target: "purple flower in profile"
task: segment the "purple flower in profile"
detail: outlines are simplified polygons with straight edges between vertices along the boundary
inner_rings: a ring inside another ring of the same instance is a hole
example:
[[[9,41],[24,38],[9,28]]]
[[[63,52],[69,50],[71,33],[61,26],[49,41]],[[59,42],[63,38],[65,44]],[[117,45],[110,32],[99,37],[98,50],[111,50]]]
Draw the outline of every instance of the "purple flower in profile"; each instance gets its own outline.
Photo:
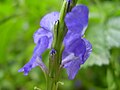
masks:
[[[84,63],[87,59],[92,51],[92,46],[89,41],[82,37],[84,34],[88,24],[88,15],[89,11],[87,7],[83,5],[79,5],[75,7],[74,7],[71,12],[68,13],[65,18],[65,22],[68,29],[68,31],[66,37],[64,39],[65,50],[63,52],[63,59],[62,63],[64,67],[65,68],[66,68],[69,79],[74,79],[75,76],[80,68],[80,65]]]
[[[49,48],[51,48],[51,46],[53,38],[52,32],[54,24],[54,22],[58,20],[59,16],[59,13],[57,12],[53,12],[49,14],[48,14],[42,18],[41,22],[40,23],[41,28],[36,31],[33,36],[34,40],[34,42],[36,45],[36,46],[33,53],[32,57],[29,62],[22,67],[19,71],[20,72],[24,72],[24,75],[28,75],[29,71],[33,68],[37,66],[40,66],[43,71],[47,72],[47,69],[45,65],[42,61],[42,60],[41,56],[44,51]]]
[[[74,79],[77,73],[80,68],[80,67],[87,59],[92,51],[92,46],[89,41],[84,38],[83,37],[84,34],[88,24],[88,14],[89,12],[87,7],[83,5],[78,5],[73,8],[71,12],[67,13],[66,17],[65,18],[65,22],[68,29],[68,31],[63,41],[65,48],[62,55],[62,62],[61,66],[67,70],[67,72],[69,79]],[[33,37],[35,42],[36,46],[34,50],[33,55],[30,61],[19,70],[19,72],[24,72],[25,75],[27,75],[29,71],[33,68],[37,66],[39,66],[45,71],[47,71],[47,69],[42,60],[41,56],[42,54],[46,49],[51,48],[51,46],[53,39],[53,33],[54,25],[57,20],[59,20],[59,13],[57,12],[53,12],[49,14],[48,14],[42,18],[41,22],[40,23],[41,28],[37,31],[35,33]]]

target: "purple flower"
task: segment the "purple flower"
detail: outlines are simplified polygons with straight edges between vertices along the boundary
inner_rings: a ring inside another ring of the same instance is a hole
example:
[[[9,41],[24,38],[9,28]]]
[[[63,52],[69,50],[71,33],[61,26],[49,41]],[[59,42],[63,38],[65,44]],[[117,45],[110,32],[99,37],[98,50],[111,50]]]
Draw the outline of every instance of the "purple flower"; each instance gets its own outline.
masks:
[[[87,27],[88,23],[88,15],[89,11],[87,7],[83,5],[77,5],[79,6],[74,7],[71,12],[69,12],[66,16],[65,21],[69,31],[73,31],[71,32],[74,33],[72,32],[79,33],[82,37]]]
[[[65,49],[63,53],[63,58],[62,63],[64,67],[65,68],[66,68],[69,79],[74,79],[75,76],[80,68],[80,65],[84,63],[87,59],[92,51],[92,46],[89,41],[82,37],[83,36],[88,24],[88,15],[89,11],[87,7],[83,5],[79,5],[75,7],[74,7],[71,12],[68,13],[65,18],[65,22],[68,29],[67,35],[65,36],[64,41]]]
[[[65,48],[62,55],[62,62],[61,66],[67,70],[67,72],[69,79],[74,79],[77,73],[80,68],[80,67],[87,59],[92,51],[92,46],[89,41],[82,37],[84,34],[88,24],[88,9],[86,6],[82,5],[78,5],[73,8],[71,12],[67,13],[66,17],[65,18],[65,22],[68,29],[68,31],[63,41]],[[33,37],[36,45],[33,55],[30,61],[19,70],[20,72],[24,72],[25,75],[27,75],[29,71],[33,68],[37,66],[39,66],[45,71],[47,71],[47,69],[43,62],[42,61],[41,55],[46,49],[51,48],[51,46],[53,39],[53,31],[54,25],[57,20],[59,20],[59,13],[57,12],[53,12],[49,14],[48,14],[42,18],[41,22],[40,23],[41,28],[37,31],[35,33]]]
[[[40,66],[43,71],[47,72],[47,68],[46,67],[42,61],[42,60],[41,56],[43,52],[47,49],[51,47],[52,42],[53,38],[52,32],[54,24],[54,22],[58,20],[59,16],[59,13],[57,12],[53,12],[49,14],[48,14],[42,18],[42,19],[40,23],[41,28],[36,31],[33,36],[34,40],[34,42],[36,45],[35,49],[34,50],[33,55],[29,62],[22,67],[19,71],[20,72],[24,72],[24,75],[28,75],[29,71],[33,68],[37,66]]]
[[[72,0],[65,0],[68,2],[72,2]]]

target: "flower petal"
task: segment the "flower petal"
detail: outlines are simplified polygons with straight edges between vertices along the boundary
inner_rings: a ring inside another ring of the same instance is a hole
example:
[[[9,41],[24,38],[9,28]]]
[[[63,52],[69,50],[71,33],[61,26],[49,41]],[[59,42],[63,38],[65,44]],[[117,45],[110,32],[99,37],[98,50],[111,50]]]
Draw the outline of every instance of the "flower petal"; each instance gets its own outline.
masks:
[[[65,18],[65,22],[68,29],[69,30],[76,33],[80,33],[80,34],[82,37],[87,27],[88,23],[88,15],[89,11],[87,7],[83,5],[77,5],[79,6],[75,6],[72,10],[72,11],[67,14]]]
[[[39,29],[35,32],[33,36],[34,40],[34,41],[37,45],[38,41],[42,38],[40,37],[47,36],[49,39],[49,46],[48,47],[50,48],[52,43],[53,37],[52,38],[52,33],[49,31],[42,28]]]
[[[59,18],[59,12],[54,12],[50,13],[44,16],[41,21],[40,24],[41,27],[47,30],[48,30],[52,31],[54,24]]]
[[[86,49],[86,51],[84,55],[83,63],[87,60],[90,55],[92,51],[92,46],[90,42],[84,38],[83,39],[85,43]]]
[[[71,31],[68,31],[65,37],[64,36],[64,41],[63,41],[65,46],[68,46],[70,43],[71,42],[76,39],[80,37],[80,36],[77,32],[77,34]]]
[[[69,43],[68,48],[65,48],[65,50],[63,52],[62,58],[63,57],[62,63],[61,67],[62,65],[65,69],[66,68],[69,79],[74,79],[74,78],[78,72],[79,68],[80,70],[80,65],[83,64],[84,64],[84,63],[88,58],[90,54],[92,51],[92,46],[89,41],[84,38],[80,39],[81,38],[72,39],[71,37],[71,42],[70,43],[68,42]],[[78,51],[75,50],[78,49]]]
[[[24,75],[28,75],[29,71],[33,68],[39,65],[40,65],[40,66],[43,70],[45,67],[45,66],[42,62],[41,58],[41,54],[48,48],[49,40],[47,36],[43,36],[45,37],[41,37],[41,40],[40,38],[39,42],[35,48],[34,51],[33,55],[29,62],[22,67],[18,72],[24,72]],[[39,59],[38,60],[38,58],[39,58]]]
[[[36,63],[36,58],[38,58],[34,55],[33,55],[30,61],[26,64],[20,69],[19,68],[18,72],[24,72],[24,75],[28,75],[29,71],[33,68],[39,65]]]
[[[63,56],[62,67],[63,65],[65,69],[66,68],[69,79],[74,79],[74,77],[75,77],[77,73],[80,68],[80,66],[83,62],[83,60],[82,60],[84,56],[86,49],[85,43],[83,39],[82,40],[78,34],[70,33],[68,31],[68,33],[65,38],[64,40],[65,48],[63,52],[62,58]]]
[[[79,59],[74,59],[76,60],[72,60],[71,62],[65,64],[64,67],[65,68],[66,68],[69,79],[74,79],[76,75],[77,74],[79,69],[80,69],[80,63],[81,63]]]
[[[61,67],[65,66],[65,64],[66,64],[74,60],[74,59],[78,59],[80,57],[77,57],[73,54],[75,53],[70,53],[68,54],[67,52],[63,52],[62,58],[62,62]]]
[[[65,48],[62,55],[62,60],[63,58],[61,66],[64,66],[62,67],[66,68],[69,79],[74,79],[74,77],[75,77],[77,73],[80,68],[81,63],[82,64],[84,64],[85,60],[86,61],[90,54],[92,50],[92,46],[89,41],[84,38],[80,37],[80,35],[71,31],[68,31],[66,37],[65,35],[64,42]]]
[[[84,39],[79,38],[81,37],[77,35],[79,34],[70,35],[72,34],[68,35],[67,38],[66,36],[64,40],[65,50],[67,52],[76,54],[74,55],[77,56],[83,56],[85,53],[86,48],[85,43],[83,40]]]

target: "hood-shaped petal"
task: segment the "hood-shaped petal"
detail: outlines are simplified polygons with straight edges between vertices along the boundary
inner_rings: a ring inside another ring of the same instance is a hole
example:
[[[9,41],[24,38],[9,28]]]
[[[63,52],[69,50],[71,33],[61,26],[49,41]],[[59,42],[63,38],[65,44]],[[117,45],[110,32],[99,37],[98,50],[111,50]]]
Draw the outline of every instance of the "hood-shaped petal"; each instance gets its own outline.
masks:
[[[53,12],[51,13],[50,13],[44,16],[41,21],[40,24],[41,27],[47,30],[53,31],[52,30],[55,23],[59,18],[59,12]]]
[[[72,11],[67,14],[65,18],[65,22],[68,29],[69,30],[73,32],[78,33],[82,36],[83,36],[88,24],[88,15],[89,11],[87,7],[84,5],[77,5],[79,6],[75,6],[72,10]]]
[[[32,57],[29,62],[22,67],[19,71],[20,72],[24,72],[24,75],[28,75],[29,71],[33,68],[39,65],[40,65],[40,66],[42,69],[46,67],[45,66],[43,62],[42,64],[41,55],[48,47],[49,41],[49,40],[47,36],[44,36],[43,38],[42,36],[34,50],[34,52]],[[39,58],[39,59],[38,60],[38,58]]]
[[[37,45],[38,41],[42,38],[40,37],[47,36],[49,40],[49,44],[48,48],[50,48],[52,43],[53,38],[52,34],[53,33],[49,31],[44,29],[45,28],[41,28],[39,29],[35,32],[33,36],[34,40],[34,44],[35,42]]]

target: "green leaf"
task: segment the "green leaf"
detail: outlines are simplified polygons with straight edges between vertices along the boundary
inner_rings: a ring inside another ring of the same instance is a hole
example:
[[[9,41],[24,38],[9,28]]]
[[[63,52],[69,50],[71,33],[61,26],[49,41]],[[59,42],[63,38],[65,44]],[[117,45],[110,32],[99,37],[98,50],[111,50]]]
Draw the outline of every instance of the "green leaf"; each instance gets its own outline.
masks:
[[[120,17],[117,17],[110,19],[108,22],[107,26],[108,30],[106,31],[106,35],[107,43],[109,48],[116,47],[120,47],[120,24],[119,26],[120,22]]]
[[[103,27],[105,26],[101,25],[95,25],[90,27],[89,27],[86,34],[86,38],[91,42],[93,51],[92,52],[89,58],[84,65],[85,66],[89,66],[96,65],[100,66],[104,64],[106,65],[109,64],[109,51],[106,44],[105,35],[104,28]]]
[[[120,21],[120,17],[116,17],[112,18],[107,22],[104,24],[100,24],[96,25],[95,23],[93,26],[92,22],[89,24],[92,24],[88,26],[90,26],[87,31],[86,36],[86,38],[88,38],[92,44],[93,48],[92,54],[91,54],[89,59],[86,62],[84,66],[86,67],[87,66],[97,65],[99,66],[104,65],[108,65],[109,63],[109,50],[113,47],[120,47],[120,24],[119,26]]]

